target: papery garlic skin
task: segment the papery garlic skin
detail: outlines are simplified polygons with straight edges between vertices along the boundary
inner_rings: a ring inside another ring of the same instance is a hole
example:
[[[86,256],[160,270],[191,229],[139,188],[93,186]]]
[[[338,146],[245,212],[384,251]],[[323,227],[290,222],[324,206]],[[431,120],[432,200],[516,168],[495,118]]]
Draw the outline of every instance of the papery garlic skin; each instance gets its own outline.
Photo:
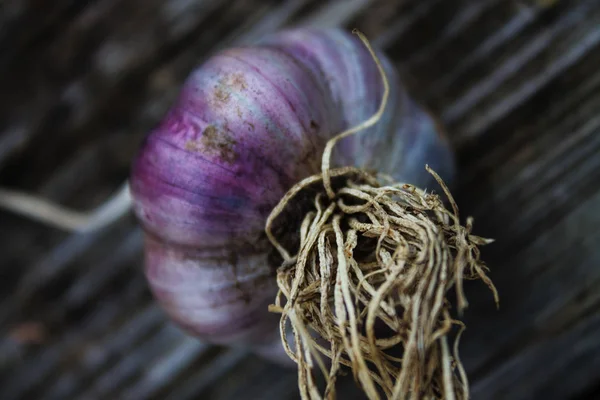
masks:
[[[256,45],[222,51],[194,71],[184,85],[179,98],[158,127],[147,137],[134,162],[131,175],[131,188],[135,212],[146,232],[145,269],[149,284],[157,300],[173,320],[194,335],[215,343],[251,346],[263,353],[279,339],[276,328],[279,317],[266,311],[277,291],[275,276],[276,264],[268,258],[271,249],[264,233],[265,219],[287,190],[300,180],[320,171],[321,157],[326,141],[341,131],[370,117],[379,107],[383,91],[383,83],[374,61],[359,39],[347,32],[335,29],[295,29],[272,35]],[[427,163],[447,181],[453,178],[453,160],[451,150],[432,117],[411,101],[388,60],[379,53],[392,89],[385,113],[378,124],[339,143],[333,154],[332,167],[351,165],[388,174],[398,181],[429,188],[432,182],[424,167]]]

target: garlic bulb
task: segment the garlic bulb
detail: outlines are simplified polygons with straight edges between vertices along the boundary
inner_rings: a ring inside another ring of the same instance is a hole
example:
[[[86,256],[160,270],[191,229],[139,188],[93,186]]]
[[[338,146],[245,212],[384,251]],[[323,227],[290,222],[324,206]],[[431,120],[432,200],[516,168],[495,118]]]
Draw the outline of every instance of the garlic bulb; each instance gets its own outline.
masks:
[[[460,312],[467,306],[462,279],[482,279],[499,299],[477,248],[492,241],[471,234],[473,219],[461,225],[457,207],[444,181],[451,182],[454,174],[453,154],[439,124],[409,97],[389,61],[358,32],[359,39],[339,29],[291,29],[270,36],[255,45],[228,49],[216,54],[191,74],[165,118],[146,138],[134,160],[129,182],[105,204],[89,213],[72,211],[26,194],[0,188],[0,207],[69,230],[86,231],[100,229],[121,217],[132,207],[144,230],[145,274],[154,296],[172,320],[193,335],[216,344],[246,347],[281,364],[297,363],[300,394],[304,400],[322,399],[312,374],[317,364],[326,377],[325,398],[335,398],[335,381],[343,366],[348,366],[368,398],[469,398],[468,382],[457,352],[462,323],[452,317],[447,292],[454,287]],[[452,355],[447,337],[454,328],[459,329]],[[445,194],[452,209],[448,208],[432,188]]]
[[[173,320],[193,334],[214,343],[251,346],[268,356],[286,358],[276,335],[277,316],[266,311],[277,292],[275,272],[279,262],[264,233],[266,218],[282,197],[295,183],[319,171],[325,143],[336,134],[366,119],[376,111],[381,101],[383,86],[378,68],[368,50],[354,35],[338,29],[294,29],[275,34],[252,46],[227,49],[215,55],[191,74],[175,104],[158,127],[149,134],[134,161],[130,181],[135,212],[145,230],[145,272],[155,297]],[[388,174],[397,180],[425,188],[431,187],[433,181],[423,166],[427,163],[447,181],[453,178],[453,157],[447,142],[433,118],[409,98],[390,62],[379,53],[392,89],[386,109],[378,124],[339,143],[333,153],[332,166],[351,165]]]

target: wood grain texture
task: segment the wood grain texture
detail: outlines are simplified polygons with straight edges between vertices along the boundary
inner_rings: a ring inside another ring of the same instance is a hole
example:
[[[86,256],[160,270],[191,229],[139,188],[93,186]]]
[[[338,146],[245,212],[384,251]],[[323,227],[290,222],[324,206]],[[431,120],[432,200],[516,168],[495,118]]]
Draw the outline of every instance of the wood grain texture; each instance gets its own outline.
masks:
[[[596,0],[529,1],[507,0],[398,0],[323,2],[308,0],[237,0],[230,3],[216,0],[134,0],[40,1],[6,0],[0,10],[0,184],[37,193],[72,206],[88,208],[99,204],[127,176],[130,158],[142,137],[162,117],[189,71],[218,48],[249,40],[284,26],[302,24],[338,24],[363,30],[394,59],[412,94],[443,120],[458,156],[460,182],[455,191],[463,216],[474,215],[476,234],[497,238],[483,253],[501,295],[501,309],[496,311],[489,291],[478,283],[466,285],[470,307],[465,317],[468,327],[461,343],[461,353],[471,380],[474,399],[594,399],[600,397],[600,246],[600,24],[600,3]],[[297,399],[295,372],[278,369],[239,350],[206,346],[178,332],[153,303],[141,273],[141,236],[132,217],[93,235],[69,235],[0,211],[0,398],[5,399]],[[340,388],[340,398],[361,398],[349,378]],[[35,329],[42,342],[32,341],[25,328]]]

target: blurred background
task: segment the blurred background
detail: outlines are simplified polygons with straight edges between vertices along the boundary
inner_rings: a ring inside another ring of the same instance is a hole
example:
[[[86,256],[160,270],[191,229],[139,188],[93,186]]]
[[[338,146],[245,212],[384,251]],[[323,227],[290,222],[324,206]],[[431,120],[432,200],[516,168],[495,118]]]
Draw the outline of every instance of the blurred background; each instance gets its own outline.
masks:
[[[264,34],[291,25],[334,25],[360,29],[392,57],[412,95],[442,119],[458,157],[459,181],[455,192],[463,215],[475,216],[475,234],[497,238],[483,253],[502,298],[497,312],[488,289],[478,282],[466,286],[471,305],[465,317],[468,328],[461,343],[461,355],[470,378],[474,399],[600,399],[600,134],[600,0],[347,0],[343,1],[277,0],[4,0],[0,2],[0,185],[33,193],[74,208],[88,209],[100,204],[127,178],[130,161],[143,136],[161,119],[190,70],[222,47],[251,41]],[[0,210],[0,399],[298,399],[295,370],[285,371],[242,351],[206,345],[180,332],[153,303],[142,274],[140,230],[131,216],[104,230],[88,234],[70,234]],[[362,398],[349,379],[341,385],[340,399]]]

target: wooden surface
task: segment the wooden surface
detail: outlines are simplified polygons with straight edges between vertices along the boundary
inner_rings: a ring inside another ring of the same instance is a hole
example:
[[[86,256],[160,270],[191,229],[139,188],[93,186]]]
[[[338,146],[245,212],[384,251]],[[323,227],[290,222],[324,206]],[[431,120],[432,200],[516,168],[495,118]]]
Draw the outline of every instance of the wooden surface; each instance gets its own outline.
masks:
[[[26,1],[6,0],[0,4],[0,184],[33,192],[71,206],[85,208],[97,205],[126,178],[131,157],[142,137],[162,116],[188,72],[217,48],[245,41],[290,24],[326,24],[360,28],[393,57],[410,91],[444,121],[458,156],[460,181],[455,191],[463,215],[475,216],[475,233],[497,239],[483,251],[501,295],[501,308],[496,312],[490,292],[478,282],[466,285],[471,306],[465,317],[468,325],[460,350],[469,373],[474,399],[594,399],[600,397],[600,66],[600,0],[527,1],[495,0],[280,1],[154,0],[87,0]],[[0,211],[0,399],[295,399],[295,372],[282,370],[239,351],[207,346],[179,332],[152,302],[141,273],[141,236],[132,217],[100,233],[70,235]],[[360,398],[350,381],[345,383],[339,398]]]

